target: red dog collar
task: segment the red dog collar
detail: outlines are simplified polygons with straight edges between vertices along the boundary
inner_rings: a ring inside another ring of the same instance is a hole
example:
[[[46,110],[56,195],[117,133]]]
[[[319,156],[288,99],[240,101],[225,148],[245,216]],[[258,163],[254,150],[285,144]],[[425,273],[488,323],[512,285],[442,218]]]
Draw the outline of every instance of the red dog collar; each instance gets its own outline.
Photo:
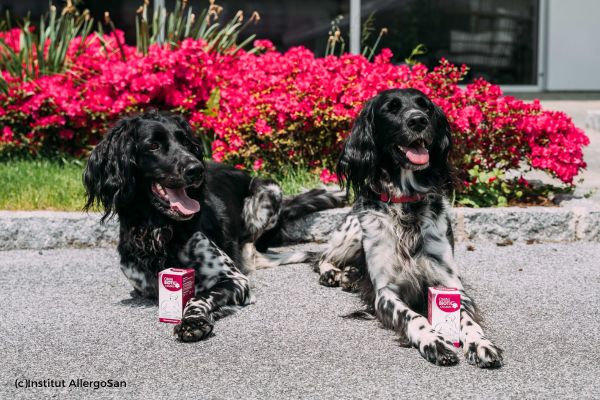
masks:
[[[420,201],[424,199],[424,196],[420,194],[417,194],[413,196],[404,195],[397,197],[392,196],[390,200],[389,196],[385,193],[381,193],[380,195],[380,199],[382,202],[389,203],[387,202],[396,203],[408,203]]]

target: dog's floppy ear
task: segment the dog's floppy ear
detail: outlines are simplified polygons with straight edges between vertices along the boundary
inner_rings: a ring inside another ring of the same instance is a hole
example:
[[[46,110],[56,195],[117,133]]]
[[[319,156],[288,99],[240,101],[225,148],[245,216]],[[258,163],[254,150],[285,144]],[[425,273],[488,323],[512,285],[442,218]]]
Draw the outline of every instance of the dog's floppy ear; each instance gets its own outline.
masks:
[[[135,149],[134,132],[137,118],[123,118],[105,135],[103,140],[94,148],[87,163],[83,176],[83,180],[86,191],[87,199],[84,209],[87,210],[95,204],[100,204],[104,209],[103,221],[112,214],[116,213],[126,204],[133,200],[135,192]]]
[[[377,97],[374,97],[366,102],[354,123],[351,133],[344,144],[337,166],[337,174],[338,180],[342,186],[346,185],[346,189],[348,192],[352,189],[357,196],[376,181],[377,152],[374,135],[374,110]]]
[[[434,128],[436,132],[433,145],[431,149],[431,153],[432,166],[440,175],[443,180],[443,185],[448,185],[448,189],[450,189],[453,183],[453,168],[450,162],[450,152],[452,148],[451,131],[450,125],[445,114],[440,107],[436,105],[434,109]]]

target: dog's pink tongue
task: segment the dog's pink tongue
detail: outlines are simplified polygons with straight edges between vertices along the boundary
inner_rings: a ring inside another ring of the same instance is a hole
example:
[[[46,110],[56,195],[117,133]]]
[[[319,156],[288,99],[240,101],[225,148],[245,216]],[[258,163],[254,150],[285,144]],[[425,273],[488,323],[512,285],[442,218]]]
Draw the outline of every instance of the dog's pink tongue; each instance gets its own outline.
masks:
[[[200,206],[199,202],[187,196],[187,194],[184,188],[173,189],[164,187],[167,192],[171,208],[185,215],[191,215],[196,213],[200,210]]]
[[[429,160],[429,155],[428,150],[424,147],[420,147],[416,148],[407,148],[405,153],[408,159],[414,164],[426,164]]]

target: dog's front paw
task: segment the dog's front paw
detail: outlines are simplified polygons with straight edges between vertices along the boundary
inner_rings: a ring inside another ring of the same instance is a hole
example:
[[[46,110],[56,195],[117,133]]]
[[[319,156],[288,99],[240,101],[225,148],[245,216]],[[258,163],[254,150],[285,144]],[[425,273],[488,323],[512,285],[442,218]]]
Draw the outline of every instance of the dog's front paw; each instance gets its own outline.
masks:
[[[197,314],[185,316],[182,320],[174,329],[174,334],[177,335],[180,340],[184,342],[193,342],[206,339],[211,336],[214,325],[214,319],[209,315]]]
[[[419,347],[420,354],[427,360],[432,363],[441,366],[448,366],[458,364],[459,358],[455,348],[451,342],[443,339],[441,336],[433,336],[431,339],[422,341]]]
[[[503,350],[492,343],[490,340],[485,339],[479,342],[472,342],[465,346],[465,356],[468,363],[472,365],[475,365],[480,368],[500,368],[503,364]]]
[[[342,290],[347,291],[354,292],[359,290],[358,284],[361,276],[360,271],[355,267],[346,267],[341,274],[340,283]]]
[[[339,269],[335,268],[331,269],[325,271],[321,273],[319,279],[319,283],[324,286],[333,287],[339,286],[340,282],[341,272]]]

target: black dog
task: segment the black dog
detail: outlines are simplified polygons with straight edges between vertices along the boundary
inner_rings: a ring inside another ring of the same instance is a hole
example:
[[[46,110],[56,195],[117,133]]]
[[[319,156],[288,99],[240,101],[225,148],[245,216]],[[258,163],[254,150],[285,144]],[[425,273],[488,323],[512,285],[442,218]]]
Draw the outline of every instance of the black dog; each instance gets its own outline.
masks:
[[[216,319],[252,301],[246,273],[256,268],[303,261],[305,255],[265,256],[255,251],[253,243],[260,242],[262,251],[272,244],[286,241],[285,221],[318,210],[341,205],[341,196],[321,190],[313,190],[289,199],[284,199],[279,185],[273,181],[250,177],[247,173],[220,164],[203,162],[203,152],[188,123],[178,116],[150,112],[139,116],[122,119],[93,150],[84,173],[84,183],[88,196],[86,210],[98,202],[105,210],[103,220],[116,213],[120,223],[120,238],[118,248],[121,258],[121,269],[138,293],[146,297],[157,297],[157,274],[167,267],[193,268],[196,272],[196,295],[186,306],[182,322],[174,330],[182,341],[202,340],[210,335]]]
[[[422,92],[412,89],[384,91],[367,102],[356,121],[339,161],[337,172],[339,179],[356,195],[356,203],[344,222],[333,235],[316,268],[320,275],[320,283],[329,286],[339,285],[348,290],[359,289],[370,313],[375,315],[384,326],[399,333],[406,344],[417,347],[424,358],[439,365],[449,365],[459,362],[452,343],[436,333],[423,315],[427,308],[427,287],[440,286],[459,288],[462,295],[460,337],[468,362],[482,368],[502,366],[502,350],[485,337],[479,322],[480,316],[471,297],[464,291],[453,256],[454,244],[446,192],[452,188],[452,176],[448,158],[451,147],[450,128],[444,114]]]

